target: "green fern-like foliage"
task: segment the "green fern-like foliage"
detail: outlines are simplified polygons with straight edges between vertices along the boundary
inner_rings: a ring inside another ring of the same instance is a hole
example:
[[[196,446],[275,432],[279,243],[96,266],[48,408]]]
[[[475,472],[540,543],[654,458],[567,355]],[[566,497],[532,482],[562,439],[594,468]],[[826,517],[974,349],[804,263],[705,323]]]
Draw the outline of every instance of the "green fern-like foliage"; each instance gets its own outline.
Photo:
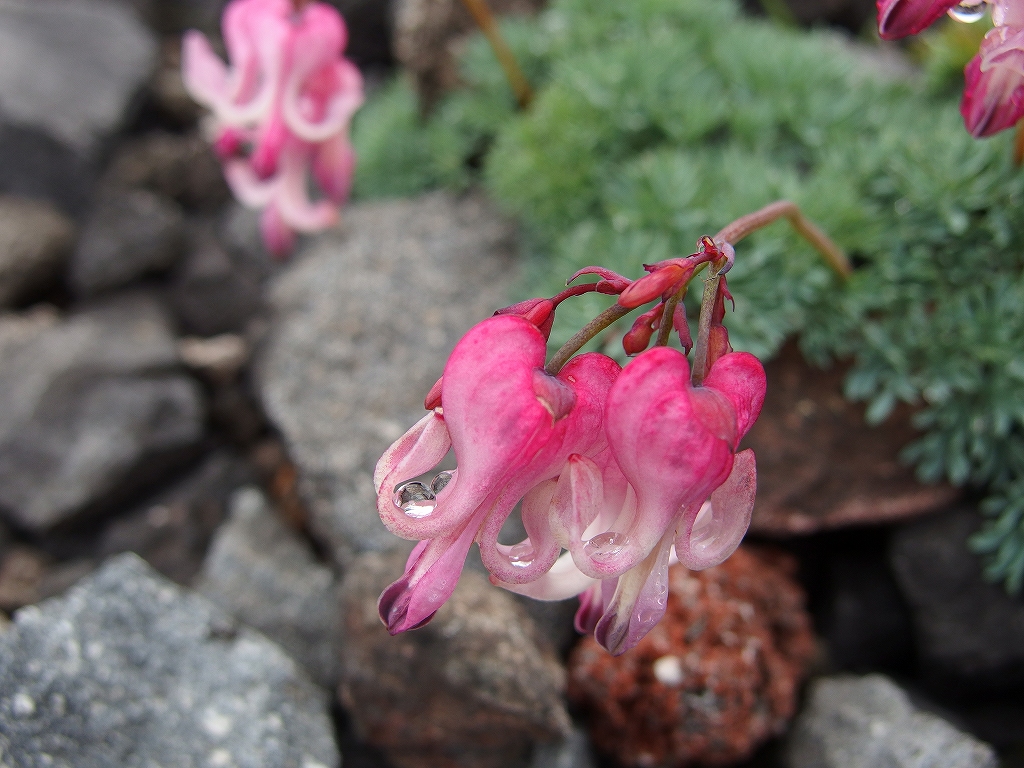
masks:
[[[592,262],[635,276],[640,264],[691,253],[698,238],[776,199],[790,198],[854,257],[859,269],[843,283],[781,222],[741,242],[729,281],[737,305],[728,325],[734,346],[770,356],[788,336],[799,335],[805,353],[816,362],[851,356],[855,362],[846,384],[849,397],[869,401],[869,419],[882,421],[900,400],[923,406],[916,417],[923,436],[905,451],[923,478],[991,488],[985,526],[973,545],[989,555],[989,575],[1019,589],[1024,579],[1024,177],[1011,163],[1008,136],[975,142],[962,127],[955,96],[929,86],[928,80],[889,72],[876,56],[827,33],[804,33],[741,17],[729,0],[555,0],[546,15],[508,28],[515,50],[526,62],[538,94],[529,112],[517,113],[500,71],[481,40],[470,47],[466,65],[468,87],[445,101],[429,121],[422,122],[407,88],[394,85],[367,107],[355,132],[362,165],[356,189],[364,194],[405,192],[434,185],[464,186],[480,178],[502,205],[526,223],[531,251],[522,294],[553,295],[568,275]],[[607,297],[589,296],[562,306],[552,339],[557,344],[608,304]],[[412,168],[403,168],[403,151],[416,159]]]

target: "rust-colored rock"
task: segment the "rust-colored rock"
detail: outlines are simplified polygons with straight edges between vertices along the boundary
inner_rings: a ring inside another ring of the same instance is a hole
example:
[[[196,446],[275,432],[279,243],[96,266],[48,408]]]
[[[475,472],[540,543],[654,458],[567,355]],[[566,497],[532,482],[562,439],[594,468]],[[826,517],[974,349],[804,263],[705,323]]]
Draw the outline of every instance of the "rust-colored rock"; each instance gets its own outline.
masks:
[[[566,737],[570,727],[564,700],[565,670],[528,615],[509,593],[491,585],[478,571],[465,570],[452,597],[426,626],[391,638],[377,615],[376,600],[382,589],[402,573],[405,559],[402,553],[368,554],[358,556],[346,573],[342,589],[342,634],[340,699],[350,715],[358,738],[382,750],[390,763],[398,768],[504,768],[525,763],[534,745]]]
[[[807,365],[794,344],[788,344],[766,367],[768,382],[767,400],[756,424],[743,443],[754,450],[757,457],[758,489],[750,531],[770,535],[802,534],[850,525],[894,522],[946,508],[957,499],[958,491],[947,484],[923,485],[916,480],[912,469],[899,460],[900,451],[920,435],[909,422],[909,408],[899,408],[882,424],[872,427],[865,422],[863,405],[846,401],[842,395],[842,383],[846,369],[840,365],[824,371]]]
[[[456,86],[459,80],[457,59],[459,50],[467,35],[478,28],[461,0],[397,0],[394,16],[394,50],[396,58],[413,76],[422,105],[427,109],[445,92]],[[490,11],[496,15],[536,13],[546,5],[546,0],[486,0]]]
[[[670,591],[666,616],[635,648],[616,658],[608,654],[591,638],[584,639],[571,654],[569,668],[569,697],[587,713],[593,743],[629,768],[675,768],[692,764],[725,765],[747,758],[763,741],[782,732],[795,711],[798,687],[816,650],[801,588],[790,578],[796,563],[787,556],[742,546],[725,564],[698,573],[676,565],[670,571]]]

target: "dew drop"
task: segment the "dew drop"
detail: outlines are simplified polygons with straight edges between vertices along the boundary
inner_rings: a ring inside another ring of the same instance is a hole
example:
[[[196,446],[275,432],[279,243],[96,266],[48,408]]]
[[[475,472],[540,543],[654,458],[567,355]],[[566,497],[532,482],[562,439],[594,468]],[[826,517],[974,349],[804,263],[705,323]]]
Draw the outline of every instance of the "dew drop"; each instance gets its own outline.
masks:
[[[450,482],[453,476],[452,472],[444,471],[434,477],[430,487],[435,495],[440,493]]]
[[[979,21],[984,17],[986,10],[987,0],[964,0],[948,10],[948,15],[955,20],[965,23],[973,23]]]
[[[524,542],[511,547],[509,554],[509,561],[514,567],[525,568],[531,565],[535,557],[535,552],[531,543]]]
[[[394,502],[399,507],[410,517],[417,518],[425,517],[433,511],[436,501],[434,492],[422,483],[418,482],[408,482],[397,487],[395,491]]]
[[[587,555],[597,560],[608,559],[620,553],[628,543],[628,537],[624,534],[613,532],[607,532],[593,537],[586,544],[584,549]]]

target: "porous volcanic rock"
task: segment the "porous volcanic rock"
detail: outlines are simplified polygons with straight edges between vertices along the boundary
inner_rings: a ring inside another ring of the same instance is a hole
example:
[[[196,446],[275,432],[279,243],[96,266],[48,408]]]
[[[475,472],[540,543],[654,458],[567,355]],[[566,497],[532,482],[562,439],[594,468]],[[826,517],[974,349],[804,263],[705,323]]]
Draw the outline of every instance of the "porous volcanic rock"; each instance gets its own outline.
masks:
[[[961,731],[938,716],[918,709],[903,690],[887,677],[878,674],[859,677],[841,676],[816,680],[811,685],[807,703],[794,725],[789,741],[786,768],[878,768],[882,766],[898,766],[902,768],[997,768],[995,752],[986,744]]]
[[[534,744],[554,741],[569,736],[569,721],[563,699],[565,672],[543,637],[539,637],[531,620],[512,598],[475,571],[465,571],[452,597],[424,627],[391,638],[377,614],[376,601],[382,589],[401,575],[405,558],[403,553],[369,553],[358,557],[344,579],[342,589],[342,665],[340,695],[359,738],[382,750],[397,768],[504,768],[525,763]]]
[[[342,228],[318,236],[271,285],[271,299],[277,315],[256,365],[262,401],[270,420],[278,427],[300,472],[300,490],[310,508],[312,531],[342,563],[353,552],[391,548],[399,541],[379,522],[372,480],[373,467],[385,449],[423,416],[423,399],[442,372],[449,353],[464,332],[508,302],[505,293],[516,277],[510,261],[514,229],[481,198],[473,196],[457,199],[443,192],[414,199],[370,203],[347,208]]]
[[[802,591],[790,576],[796,564],[786,556],[741,547],[722,565],[695,573],[678,565],[671,568],[668,604],[664,618],[635,648],[617,657],[611,656],[591,638],[584,638],[569,657],[569,696],[587,715],[591,737],[598,748],[612,755],[623,765],[637,768],[682,766],[692,764],[727,765],[748,757],[760,743],[782,732],[795,712],[799,687],[815,649]]]
[[[850,525],[894,522],[947,508],[960,494],[947,484],[923,485],[916,480],[912,469],[900,461],[899,452],[919,435],[910,425],[906,409],[899,409],[881,424],[873,427],[865,423],[864,406],[846,401],[842,395],[843,367],[819,370],[804,362],[795,344],[787,345],[765,366],[769,384],[765,404],[760,416],[742,444],[755,450],[757,458],[758,490],[750,531],[768,535],[803,534]]]
[[[133,554],[115,557],[63,596],[17,612],[14,627],[0,635],[0,753],[10,765],[90,768],[168,766],[234,766],[238,768],[336,768],[340,762],[328,712],[328,698],[281,649],[261,635],[239,625],[205,599],[164,580]]]

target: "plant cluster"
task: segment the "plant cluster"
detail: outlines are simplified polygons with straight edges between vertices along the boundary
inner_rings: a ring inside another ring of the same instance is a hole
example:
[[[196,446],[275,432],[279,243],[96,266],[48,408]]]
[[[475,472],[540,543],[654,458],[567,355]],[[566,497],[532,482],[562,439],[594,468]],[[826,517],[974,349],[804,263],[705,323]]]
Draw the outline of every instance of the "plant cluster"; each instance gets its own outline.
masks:
[[[364,196],[403,193],[440,185],[462,187],[482,179],[496,200],[526,223],[532,254],[525,270],[524,295],[555,294],[550,275],[570,274],[596,259],[620,272],[690,252],[693,241],[719,223],[781,197],[793,200],[852,256],[857,268],[848,281],[838,279],[791,233],[778,225],[751,237],[729,280],[737,306],[730,328],[735,347],[768,356],[788,337],[798,335],[805,354],[817,363],[852,357],[846,394],[869,402],[868,419],[883,421],[899,400],[914,404],[922,437],[905,450],[923,478],[979,486],[991,494],[981,507],[991,519],[973,542],[989,556],[989,574],[1017,590],[1024,577],[1024,177],[1009,161],[1012,136],[977,141],[965,132],[955,102],[878,52],[857,49],[832,33],[801,33],[742,17],[733,2],[692,0],[556,0],[542,17],[505,26],[506,35],[537,90],[530,109],[519,113],[501,72],[481,40],[468,47],[466,88],[445,100],[428,121],[420,120],[414,98],[400,82],[382,90],[357,118],[353,135],[360,157],[355,190]],[[600,308],[586,295],[558,315],[576,328]],[[555,326],[551,341],[563,343],[566,332]]]

